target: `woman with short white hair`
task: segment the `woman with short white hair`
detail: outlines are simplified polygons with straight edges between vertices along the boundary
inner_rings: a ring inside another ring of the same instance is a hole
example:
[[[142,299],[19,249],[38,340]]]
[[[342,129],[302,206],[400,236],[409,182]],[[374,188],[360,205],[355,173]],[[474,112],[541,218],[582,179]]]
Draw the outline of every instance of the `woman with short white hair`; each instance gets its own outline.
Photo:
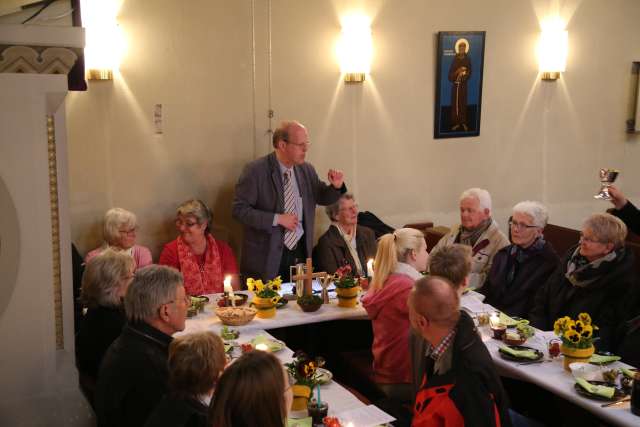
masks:
[[[615,338],[615,329],[625,321],[638,314],[634,305],[637,284],[633,253],[625,247],[627,228],[621,220],[609,214],[597,213],[588,217],[583,224],[579,243],[568,250],[559,269],[548,280],[537,295],[530,320],[534,326],[544,330],[551,330],[556,319],[565,316],[575,318],[581,313],[586,312],[591,316],[593,323],[599,327],[600,338],[596,343],[597,350],[614,351],[619,344]]]
[[[543,231],[548,221],[548,213],[546,207],[537,201],[523,201],[513,207],[512,215],[509,221],[511,244],[498,251],[495,256],[486,283],[480,291],[486,296],[486,303],[491,305],[512,316],[528,318],[533,307],[535,296],[540,287],[559,266],[559,257],[549,242],[544,239]]]
[[[147,247],[141,246],[136,244],[138,226],[136,214],[118,207],[109,210],[105,213],[103,229],[103,234],[104,242],[102,246],[91,251],[85,256],[85,263],[87,263],[94,257],[109,248],[116,251],[120,251],[124,252],[132,257],[136,265],[136,269],[152,264],[152,256],[150,251]]]
[[[87,264],[82,280],[81,299],[83,304],[87,309],[81,320],[76,337],[76,361],[80,374],[81,386],[90,400],[101,361],[108,347],[120,334],[126,322],[126,318],[123,306],[123,298],[134,276],[135,264],[133,259],[127,254],[109,249],[91,259]]]

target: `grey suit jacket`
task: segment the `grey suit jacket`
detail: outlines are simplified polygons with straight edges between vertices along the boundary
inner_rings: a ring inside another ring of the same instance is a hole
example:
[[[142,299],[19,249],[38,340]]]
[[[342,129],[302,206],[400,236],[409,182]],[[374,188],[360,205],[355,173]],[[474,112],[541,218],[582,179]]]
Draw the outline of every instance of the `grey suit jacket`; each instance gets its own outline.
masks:
[[[284,213],[284,193],[282,177],[275,153],[271,153],[248,164],[244,169],[236,185],[232,216],[244,225],[244,235],[240,270],[243,276],[266,280],[273,279],[278,272],[284,244],[284,228],[280,226],[273,226],[274,213]],[[345,186],[338,190],[320,180],[313,166],[307,162],[293,167],[303,204],[303,228],[307,254],[311,257],[313,242],[313,235],[316,205],[328,205],[336,202],[342,193],[346,192]]]

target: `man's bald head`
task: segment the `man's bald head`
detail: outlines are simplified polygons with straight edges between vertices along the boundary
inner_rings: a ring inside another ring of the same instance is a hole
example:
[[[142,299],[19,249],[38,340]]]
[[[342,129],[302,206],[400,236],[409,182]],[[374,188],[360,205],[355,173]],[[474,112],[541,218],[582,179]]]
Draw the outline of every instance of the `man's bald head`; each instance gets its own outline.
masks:
[[[427,276],[416,281],[409,298],[409,307],[419,316],[421,316],[435,327],[440,328],[452,328],[459,321],[460,314],[459,310],[460,302],[459,296],[454,287],[447,279],[437,276]]]

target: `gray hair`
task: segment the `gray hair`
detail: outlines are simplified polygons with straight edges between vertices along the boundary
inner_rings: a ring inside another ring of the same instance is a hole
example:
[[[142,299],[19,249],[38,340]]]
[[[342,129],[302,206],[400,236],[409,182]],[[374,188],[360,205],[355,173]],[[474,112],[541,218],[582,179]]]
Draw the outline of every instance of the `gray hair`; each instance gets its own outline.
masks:
[[[589,216],[583,223],[583,230],[590,229],[598,240],[603,243],[613,243],[615,248],[620,248],[624,246],[627,233],[627,228],[623,221],[613,215],[606,213],[596,213]]]
[[[128,289],[124,300],[125,310],[127,317],[130,322],[138,322],[153,318],[158,316],[158,309],[162,304],[166,304],[175,300],[178,287],[183,285],[183,275],[177,270],[167,266],[155,265],[151,265],[136,271],[135,277]]]
[[[202,201],[198,199],[191,199],[182,203],[177,209],[177,215],[182,216],[192,216],[196,218],[198,224],[206,223],[207,225],[206,231],[208,231],[211,224],[212,219],[212,215],[209,209],[206,204]]]
[[[106,306],[119,306],[121,302],[118,295],[123,282],[136,263],[129,254],[107,249],[100,254],[92,258],[87,264],[82,278],[81,295],[81,301],[89,307]]]
[[[528,200],[517,203],[513,208],[513,213],[520,213],[528,215],[533,219],[533,225],[538,227],[543,228],[547,225],[549,215],[546,207],[542,203],[535,201],[530,201]]]
[[[105,241],[110,245],[116,244],[120,239],[120,227],[125,226],[128,228],[133,228],[137,226],[137,219],[135,214],[124,209],[116,207],[108,210],[105,214],[104,219],[104,226],[103,233]]]
[[[460,196],[459,202],[469,198],[474,198],[478,200],[479,204],[482,209],[488,209],[490,212],[492,208],[492,202],[490,194],[487,190],[480,188],[471,188],[464,191]]]
[[[355,200],[355,196],[351,193],[343,193],[340,197],[336,202],[332,204],[325,207],[325,211],[327,215],[331,221],[336,221],[335,217],[338,215],[340,208],[340,204],[341,200]]]

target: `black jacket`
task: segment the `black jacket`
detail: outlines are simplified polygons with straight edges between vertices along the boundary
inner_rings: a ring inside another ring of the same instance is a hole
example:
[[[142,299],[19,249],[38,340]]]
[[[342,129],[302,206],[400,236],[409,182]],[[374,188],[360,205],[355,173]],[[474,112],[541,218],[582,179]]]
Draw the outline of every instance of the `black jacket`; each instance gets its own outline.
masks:
[[[483,343],[471,318],[466,312],[462,311],[452,346],[451,368],[445,373],[433,374],[433,361],[425,356],[427,342],[413,332],[410,337],[410,348],[413,364],[412,371],[414,388],[417,392],[414,407],[414,427],[422,427],[418,420],[420,416],[430,412],[438,417],[446,419],[449,425],[456,425],[454,420],[459,419],[463,420],[463,425],[471,425],[479,427],[511,426],[511,422],[508,410],[508,399],[487,348]],[[496,413],[500,419],[496,420]]]
[[[340,234],[339,230],[334,226],[330,226],[328,230],[321,236],[313,252],[314,264],[316,270],[333,274],[338,268],[347,264],[351,266],[352,272],[356,272],[356,266],[347,244]],[[377,245],[374,232],[370,229],[363,226],[357,225],[356,234],[356,246],[361,265],[366,274],[368,273],[366,263],[368,259],[376,257]]]
[[[174,396],[168,395],[163,398],[147,420],[144,427],[207,427],[208,407],[196,400],[186,398],[182,399]]]
[[[485,304],[489,304],[511,316],[515,316],[528,319],[533,308],[536,293],[540,290],[554,271],[560,267],[560,260],[557,254],[549,242],[544,242],[541,247],[531,247],[522,251],[525,255],[521,262],[517,262],[511,252],[514,245],[510,245],[498,251],[494,258],[488,278],[484,285],[479,291],[486,296]],[[510,271],[515,267],[513,278],[510,284],[508,278]]]
[[[603,269],[602,274],[598,279],[584,287],[574,286],[565,276],[568,264],[577,246],[569,249],[562,262],[561,267],[550,277],[536,297],[534,308],[529,319],[534,327],[544,330],[552,330],[554,322],[560,317],[567,316],[576,319],[580,313],[585,312],[591,316],[593,324],[598,325],[600,339],[596,344],[598,350],[613,350],[617,344],[614,337],[616,328],[634,315],[636,288],[637,284],[633,253],[625,249],[618,258]]]
[[[98,370],[103,357],[111,344],[121,333],[126,321],[126,317],[122,307],[111,307],[99,306],[95,308],[89,308],[85,315],[81,319],[78,333],[76,337],[76,363],[79,371],[95,382],[97,380]]]
[[[95,402],[98,427],[141,427],[167,390],[168,372],[168,347],[172,338],[145,323],[128,324],[109,348],[103,359],[99,372]]]
[[[640,235],[640,212],[629,200],[620,210],[614,209],[610,211],[613,215],[621,219],[634,234]]]

